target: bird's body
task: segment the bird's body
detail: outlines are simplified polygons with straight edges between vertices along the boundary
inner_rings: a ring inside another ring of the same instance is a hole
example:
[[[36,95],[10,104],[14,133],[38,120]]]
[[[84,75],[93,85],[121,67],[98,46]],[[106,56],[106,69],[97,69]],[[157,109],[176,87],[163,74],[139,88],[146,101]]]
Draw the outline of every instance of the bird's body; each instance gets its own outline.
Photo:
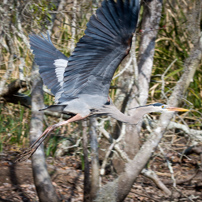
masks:
[[[48,107],[41,110],[41,111],[44,110],[48,109],[49,111],[62,113],[67,114],[79,114],[82,116],[80,117],[85,117],[89,115],[90,115],[93,110],[101,108],[106,102],[107,104],[107,98],[101,96],[97,96],[86,94],[82,94],[80,97],[72,99],[66,102],[64,102],[60,104],[52,105]]]
[[[39,71],[44,83],[51,91],[55,96],[55,105],[48,109],[63,112],[66,113],[80,114],[81,117],[85,117],[91,114],[91,110],[101,108],[108,100],[108,94],[111,80],[115,71],[122,60],[128,54],[131,47],[132,38],[135,31],[138,18],[139,6],[139,0],[126,0],[124,3],[123,0],[119,0],[115,2],[112,0],[104,0],[101,7],[96,11],[96,15],[93,15],[87,25],[84,36],[79,40],[74,51],[70,57],[68,58],[55,48],[51,42],[50,37],[46,38],[35,35],[30,35],[30,44],[35,56],[35,61],[39,66]]]
[[[133,35],[135,31],[138,19],[139,7],[139,0],[117,0],[117,3],[112,0],[104,0],[101,7],[97,9],[96,14],[91,17],[84,35],[78,42],[72,55],[68,58],[54,47],[48,34],[48,39],[35,35],[30,35],[30,44],[35,56],[35,62],[39,67],[39,71],[44,83],[51,91],[55,97],[55,104],[41,110],[49,110],[67,114],[75,115],[67,120],[57,124],[48,127],[35,143],[31,147],[20,159],[24,159],[27,155],[31,156],[46,137],[54,128],[74,121],[81,120],[93,114],[100,115],[104,114],[109,115],[120,121],[132,124],[137,124],[141,119],[144,114],[154,111],[161,111],[166,108],[163,104],[146,105],[141,108],[136,108],[137,116],[133,117],[127,116],[120,112],[113,104],[111,100],[108,96],[110,83],[115,71],[125,56],[127,56],[130,50]]]

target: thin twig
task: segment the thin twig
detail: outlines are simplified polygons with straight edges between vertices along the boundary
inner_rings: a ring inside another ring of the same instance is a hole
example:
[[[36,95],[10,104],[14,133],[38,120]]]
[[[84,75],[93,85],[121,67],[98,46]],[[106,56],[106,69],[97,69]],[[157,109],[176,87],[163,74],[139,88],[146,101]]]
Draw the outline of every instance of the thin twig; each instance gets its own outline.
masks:
[[[131,191],[131,192],[144,197],[148,198],[157,202],[160,202],[160,200],[154,198],[147,195],[141,194],[132,190]]]
[[[118,77],[124,73],[128,68],[130,65],[132,61],[132,57],[130,57],[129,60],[123,69],[116,75],[112,78],[112,80]]]
[[[176,59],[172,61],[172,62],[167,68],[161,76],[162,85],[161,90],[161,94],[162,94],[165,99],[166,97],[166,100],[168,100],[167,96],[166,96],[164,91],[165,85],[165,79],[164,81],[165,77],[165,76],[174,63],[178,60]]]
[[[70,52],[72,53],[75,47],[75,42],[76,28],[75,29],[76,23],[76,12],[77,0],[75,0],[73,1],[72,14],[72,19],[71,34],[72,32],[71,41]]]

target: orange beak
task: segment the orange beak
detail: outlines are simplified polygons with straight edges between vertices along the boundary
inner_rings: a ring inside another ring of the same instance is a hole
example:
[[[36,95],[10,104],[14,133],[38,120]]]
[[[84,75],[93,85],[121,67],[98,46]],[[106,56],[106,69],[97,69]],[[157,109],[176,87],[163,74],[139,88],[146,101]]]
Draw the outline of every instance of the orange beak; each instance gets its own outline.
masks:
[[[177,111],[182,112],[191,111],[189,110],[184,108],[170,107],[165,108],[169,111]]]

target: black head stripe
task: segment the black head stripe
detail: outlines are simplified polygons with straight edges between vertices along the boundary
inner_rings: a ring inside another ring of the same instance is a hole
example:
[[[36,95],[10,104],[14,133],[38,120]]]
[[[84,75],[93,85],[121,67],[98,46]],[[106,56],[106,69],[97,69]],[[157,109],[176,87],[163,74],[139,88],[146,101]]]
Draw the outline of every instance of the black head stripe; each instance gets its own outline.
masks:
[[[162,106],[164,104],[160,103],[153,103],[155,104],[150,104],[157,107],[159,106]]]

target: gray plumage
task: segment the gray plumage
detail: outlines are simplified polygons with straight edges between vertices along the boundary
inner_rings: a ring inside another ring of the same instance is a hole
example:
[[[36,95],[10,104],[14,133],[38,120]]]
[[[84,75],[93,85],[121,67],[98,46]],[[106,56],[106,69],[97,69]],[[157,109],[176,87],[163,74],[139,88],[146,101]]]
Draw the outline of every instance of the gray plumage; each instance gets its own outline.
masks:
[[[65,113],[79,114],[83,117],[89,115],[91,110],[102,107],[108,101],[108,94],[111,80],[115,71],[122,60],[129,52],[131,46],[132,38],[136,28],[138,18],[139,6],[139,0],[125,0],[125,2],[118,0],[117,3],[112,0],[104,0],[102,5],[90,19],[87,25],[84,36],[78,42],[74,51],[70,57],[68,58],[55,48],[52,43],[49,36],[47,40],[44,36],[30,35],[30,44],[35,56],[35,61],[39,66],[39,71],[44,83],[51,91],[55,96],[55,105],[51,106],[49,110]],[[66,107],[58,106],[62,105]]]
[[[81,120],[92,115],[108,115],[120,121],[132,124],[137,124],[141,119],[144,114],[152,112],[173,111],[189,111],[181,108],[174,108],[158,103],[135,108],[135,116],[132,117],[125,115],[116,108],[108,96],[109,89],[111,80],[115,71],[125,56],[129,53],[131,46],[132,38],[136,28],[139,10],[139,0],[117,0],[117,3],[112,0],[104,0],[101,7],[97,9],[96,14],[91,17],[84,35],[78,42],[72,55],[68,58],[54,47],[48,34],[48,40],[42,34],[42,37],[33,34],[30,36],[30,44],[35,56],[35,61],[39,67],[39,71],[44,83],[51,91],[55,96],[55,104],[48,107],[49,110],[74,115],[74,116],[67,120],[48,127],[38,139],[31,145],[30,149],[22,154],[18,160],[23,160],[32,155],[47,136],[54,128],[75,121]]]

